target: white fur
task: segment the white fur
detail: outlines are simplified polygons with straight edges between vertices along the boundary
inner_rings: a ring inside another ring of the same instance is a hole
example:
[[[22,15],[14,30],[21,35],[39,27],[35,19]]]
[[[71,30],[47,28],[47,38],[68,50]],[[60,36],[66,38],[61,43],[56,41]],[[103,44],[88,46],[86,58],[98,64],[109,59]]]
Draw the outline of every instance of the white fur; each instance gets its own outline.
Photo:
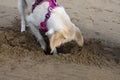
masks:
[[[26,20],[26,15],[28,14],[28,10],[30,13],[32,6],[33,0],[18,0],[18,9],[19,13],[21,16],[21,32],[25,31],[26,28],[24,27],[27,25]]]
[[[51,52],[57,53],[56,48],[57,47],[64,43],[68,42],[72,40],[74,40],[81,46],[82,46],[84,41],[82,35],[80,31],[71,21],[68,15],[65,11],[63,7],[59,6],[61,7],[55,7],[57,8],[53,9],[49,19],[48,18],[47,24],[48,32],[46,32],[46,34],[49,38],[50,42]],[[18,8],[21,15],[21,32],[25,31],[25,27],[26,23],[25,23],[26,21],[28,25],[33,34],[37,39],[43,49],[46,50],[46,46],[47,46],[42,36],[39,31],[40,22],[44,21],[45,17],[45,15],[48,11],[48,9],[49,3],[47,2],[42,3],[42,4],[37,6],[34,10],[32,14],[32,11],[28,16],[25,12],[26,7],[28,7],[29,10],[31,8],[30,5],[30,0],[29,1],[27,0],[18,0]],[[26,2],[27,4],[24,3]],[[26,5],[28,5],[29,3],[29,6]]]

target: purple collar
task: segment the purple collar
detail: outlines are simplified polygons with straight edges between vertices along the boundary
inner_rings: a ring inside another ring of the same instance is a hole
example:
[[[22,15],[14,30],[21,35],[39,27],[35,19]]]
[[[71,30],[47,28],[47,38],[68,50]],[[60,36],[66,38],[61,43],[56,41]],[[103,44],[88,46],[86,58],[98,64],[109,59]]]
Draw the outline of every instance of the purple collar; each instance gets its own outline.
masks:
[[[41,4],[46,1],[49,2],[48,12],[46,13],[45,18],[43,22],[40,22],[40,28],[43,32],[47,32],[48,30],[47,26],[47,22],[50,17],[52,10],[53,9],[55,9],[53,8],[60,6],[54,1],[56,0],[43,0],[40,2],[39,2],[36,0],[32,7],[32,13],[33,11],[36,7],[36,6]]]

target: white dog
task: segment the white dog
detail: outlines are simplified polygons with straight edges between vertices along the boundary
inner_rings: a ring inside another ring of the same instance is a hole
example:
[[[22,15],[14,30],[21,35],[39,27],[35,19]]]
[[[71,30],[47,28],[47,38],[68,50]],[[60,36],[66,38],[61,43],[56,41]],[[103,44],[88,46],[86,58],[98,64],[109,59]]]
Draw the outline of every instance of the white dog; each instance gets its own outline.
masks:
[[[28,25],[33,34],[37,39],[43,49],[46,50],[47,45],[46,44],[41,34],[40,33],[39,28],[44,31],[45,30],[45,34],[48,36],[50,43],[51,53],[57,53],[56,47],[58,47],[62,44],[63,44],[72,40],[75,40],[78,44],[79,46],[83,46],[84,41],[83,38],[83,37],[79,29],[79,28],[76,27],[71,21],[68,15],[65,11],[65,9],[61,6],[60,6],[53,0],[34,0],[36,1],[28,0],[18,0],[18,6],[19,12],[21,16],[21,32],[25,31],[25,26]],[[30,14],[26,13],[29,11]],[[41,23],[46,23],[42,25],[41,24]],[[55,4],[55,6],[52,5]],[[44,27],[45,29],[43,29]]]

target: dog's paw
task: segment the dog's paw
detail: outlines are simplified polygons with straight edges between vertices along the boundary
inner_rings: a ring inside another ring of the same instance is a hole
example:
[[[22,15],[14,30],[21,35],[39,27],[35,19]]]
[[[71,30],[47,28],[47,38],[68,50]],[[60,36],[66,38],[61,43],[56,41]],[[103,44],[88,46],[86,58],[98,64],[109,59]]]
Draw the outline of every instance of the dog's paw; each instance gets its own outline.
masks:
[[[22,24],[21,27],[21,32],[24,32],[25,30],[25,24]]]

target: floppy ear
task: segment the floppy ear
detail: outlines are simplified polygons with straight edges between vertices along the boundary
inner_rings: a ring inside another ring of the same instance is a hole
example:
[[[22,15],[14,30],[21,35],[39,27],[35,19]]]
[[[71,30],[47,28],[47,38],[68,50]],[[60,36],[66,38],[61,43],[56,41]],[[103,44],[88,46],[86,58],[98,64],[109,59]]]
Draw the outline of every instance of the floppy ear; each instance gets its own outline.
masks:
[[[53,34],[50,40],[51,54],[55,48],[59,46],[63,43],[65,42],[65,38],[62,32],[55,32],[57,33]]]
[[[75,36],[75,40],[78,44],[78,45],[82,47],[84,43],[84,40],[80,30],[77,28],[76,29]]]

